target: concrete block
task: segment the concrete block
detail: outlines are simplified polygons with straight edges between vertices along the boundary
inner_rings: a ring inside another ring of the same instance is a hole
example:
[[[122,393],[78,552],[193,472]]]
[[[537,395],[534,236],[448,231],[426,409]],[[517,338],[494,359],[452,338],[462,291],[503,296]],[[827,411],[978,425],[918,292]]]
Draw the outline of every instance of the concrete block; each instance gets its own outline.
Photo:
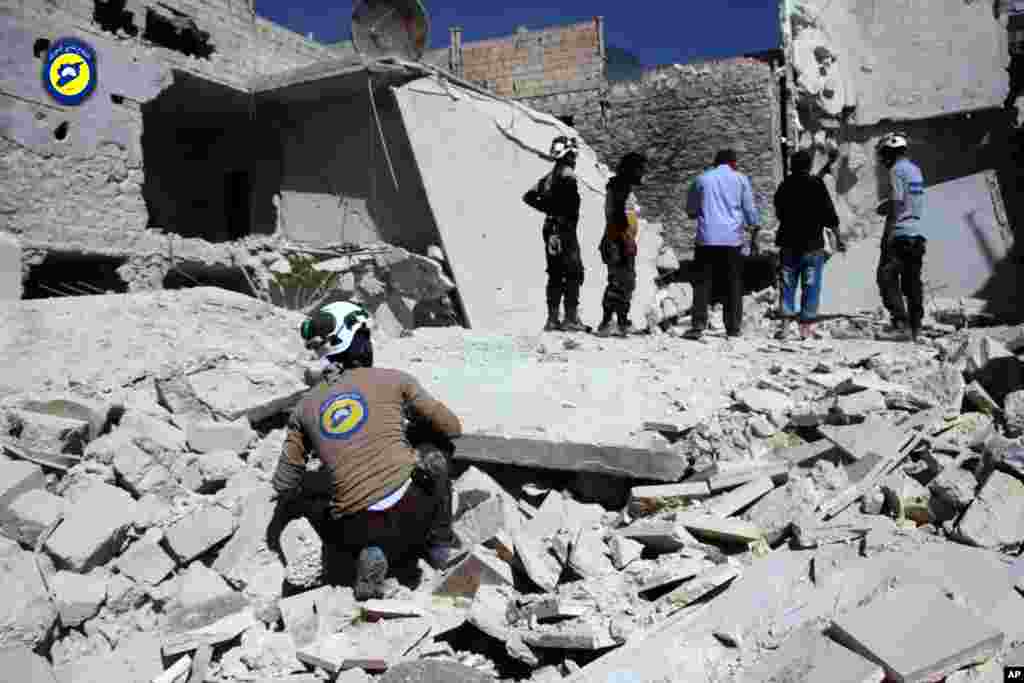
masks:
[[[869,390],[845,396],[839,397],[837,404],[840,411],[845,415],[853,417],[865,417],[870,414],[882,411],[886,409],[886,400],[884,395],[877,391]]]
[[[788,475],[791,465],[787,463],[773,462],[769,461],[757,464],[751,467],[743,467],[733,471],[726,471],[715,474],[708,479],[708,484],[712,494],[717,494],[723,491],[738,487],[753,481],[764,478],[770,478],[775,484],[784,484],[788,479]]]
[[[611,536],[608,540],[607,544],[610,550],[612,562],[616,569],[621,570],[625,569],[629,564],[641,557],[644,546],[638,541],[617,534]]]
[[[777,650],[770,653],[746,673],[750,680],[780,681],[793,679],[798,676],[801,681],[820,683],[830,683],[837,681],[844,683],[881,683],[885,676],[883,667],[857,654],[822,634],[818,627],[805,627],[792,636]]]
[[[164,657],[167,658],[193,651],[204,645],[215,646],[233,639],[256,624],[257,620],[250,609],[245,609],[228,615],[207,626],[180,633],[172,634],[163,638],[161,648]]]
[[[23,645],[11,646],[0,650],[0,671],[4,672],[5,679],[13,682],[20,681],[35,683],[57,683],[50,663],[45,659]]]
[[[662,564],[656,567],[648,574],[639,576],[638,590],[640,593],[665,587],[693,577],[709,568],[710,563],[702,559],[679,558]]]
[[[289,410],[295,405],[307,389],[301,377],[294,375],[272,363],[253,363],[231,362],[222,366],[190,375],[188,380],[197,398],[211,409],[216,417],[231,420],[247,417],[251,423],[256,423],[275,414]]]
[[[858,461],[870,456],[883,458],[896,452],[906,440],[906,432],[879,420],[869,420],[859,425],[851,426],[819,426],[818,429],[824,437],[841,449],[846,455]]]
[[[594,529],[581,529],[573,542],[568,559],[569,566],[583,578],[597,578],[611,574],[615,572],[615,568],[606,554],[607,548],[604,541],[602,532]]]
[[[0,527],[5,535],[14,538],[15,520],[9,508],[17,498],[27,491],[44,488],[46,481],[42,468],[38,465],[24,461],[8,460],[0,460]]]
[[[185,430],[189,446],[198,453],[209,453],[215,451],[229,451],[237,455],[245,451],[257,436],[256,432],[252,428],[246,416],[232,422],[196,421],[189,421]]]
[[[193,512],[166,530],[166,541],[178,560],[179,564],[187,564],[203,553],[230,537],[235,529],[235,520],[232,513],[216,505],[212,505]]]
[[[39,535],[63,517],[66,501],[41,488],[30,490],[17,497],[8,507],[9,517],[5,517],[2,528],[5,535],[34,548]]]
[[[126,430],[116,429],[93,440],[86,447],[84,453],[84,459],[97,461],[105,465],[112,465],[117,455],[123,450],[130,446],[137,449],[132,440],[133,434]]]
[[[20,645],[32,649],[44,642],[54,626],[58,617],[57,611],[51,600],[37,568],[32,553],[21,551],[16,544],[0,552],[0,581],[4,588],[4,597],[0,601],[0,648]]]
[[[115,566],[121,574],[129,577],[137,582],[155,586],[165,579],[175,569],[175,562],[158,543],[143,539],[135,543],[116,561]]]
[[[317,608],[318,601],[322,602],[331,591],[330,587],[325,586],[281,599],[278,603],[286,631],[290,634],[296,646],[300,648],[310,645],[316,641],[321,631]]]
[[[1018,543],[1024,539],[1024,483],[1017,479],[1000,471],[994,471],[983,485],[977,496],[967,509],[956,528],[958,535],[970,543],[985,548],[990,548]]]
[[[187,446],[187,440],[185,434],[178,428],[161,419],[136,410],[127,410],[121,418],[118,429],[130,432],[137,443],[141,440],[152,443],[161,450],[172,453],[179,453],[185,451]]]
[[[286,577],[289,583],[300,587],[309,588],[318,583],[323,572],[323,543],[319,535],[306,517],[290,520],[281,534],[280,544],[286,567]]]
[[[447,573],[433,592],[439,595],[460,596],[472,598],[482,585],[512,585],[513,581],[512,568],[491,550],[479,546],[472,549],[469,554]]]
[[[557,585],[562,568],[558,560],[548,549],[546,542],[535,537],[524,531],[520,531],[513,535],[516,555],[526,574],[535,584],[546,592],[553,592]]]
[[[167,485],[171,480],[171,473],[153,456],[141,449],[132,442],[128,442],[119,447],[113,458],[112,462],[115,473],[124,486],[135,495],[141,497],[148,493]]]
[[[22,251],[19,243],[16,238],[3,232],[0,236],[0,300],[20,300],[22,295]]]
[[[61,622],[65,628],[75,627],[95,616],[106,598],[109,574],[100,570],[95,570],[87,574],[78,574],[66,571],[58,571],[49,581],[50,587],[54,594]]]
[[[457,518],[465,512],[480,504],[491,497],[512,498],[502,487],[498,482],[475,466],[470,466],[460,477],[453,482],[453,490],[458,500],[458,509],[454,512]]]
[[[562,619],[578,618],[596,610],[597,603],[590,600],[575,600],[552,596],[548,596],[540,599],[522,608],[523,615],[527,617],[535,617],[539,620]]]
[[[588,651],[606,648],[614,646],[616,642],[611,636],[606,624],[596,623],[577,622],[569,622],[564,625],[554,625],[529,631],[522,632],[521,637],[526,644],[534,647],[551,649],[568,650],[581,650]]]
[[[81,455],[89,438],[91,427],[89,422],[81,420],[55,416],[21,409],[9,409],[7,413],[7,418],[13,429],[18,431],[18,444],[28,449],[41,451],[45,453],[66,453]]]
[[[90,443],[98,438],[107,424],[112,406],[111,404],[70,395],[55,395],[22,401],[18,406],[24,410],[49,415],[60,418],[76,420],[89,423],[90,427],[87,439]]]
[[[705,508],[710,514],[721,517],[728,517],[734,514],[763,497],[774,489],[774,484],[771,478],[765,477],[747,483],[727,493],[715,497],[709,500]]]
[[[776,391],[754,388],[749,388],[735,393],[735,397],[737,401],[745,406],[751,411],[767,415],[784,414],[793,409],[792,401],[785,395]]]
[[[127,492],[98,482],[67,508],[64,518],[46,543],[46,549],[60,564],[78,572],[83,572],[109,561],[119,549],[125,533],[133,522],[136,512],[136,503]]]
[[[869,604],[832,620],[834,638],[850,649],[882,665],[889,677],[910,683],[940,678],[960,668],[994,656],[1003,647],[1004,635],[970,611],[958,605],[947,597],[936,586],[917,585],[901,588],[880,596]],[[956,628],[947,628],[951,624],[956,624]],[[936,628],[925,628],[930,623]]]
[[[453,524],[453,531],[463,547],[471,547],[479,543],[488,543],[501,532],[510,533],[519,529],[525,522],[524,516],[515,505],[511,497],[502,495],[490,497],[461,515]]]
[[[633,487],[631,491],[630,511],[637,515],[651,515],[664,508],[681,507],[693,500],[700,500],[710,496],[710,490],[706,481],[675,484]]]
[[[494,677],[478,670],[454,662],[431,659],[427,659],[419,661],[399,663],[389,669],[384,675],[379,678],[379,683],[431,683],[443,681],[447,683],[493,683]]]

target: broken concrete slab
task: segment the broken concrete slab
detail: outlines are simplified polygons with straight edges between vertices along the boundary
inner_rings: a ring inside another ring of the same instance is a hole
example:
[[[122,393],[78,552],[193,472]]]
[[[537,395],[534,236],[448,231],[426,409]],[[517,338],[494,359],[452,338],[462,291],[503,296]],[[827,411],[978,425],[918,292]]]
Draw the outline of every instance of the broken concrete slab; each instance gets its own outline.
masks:
[[[708,561],[701,559],[680,558],[667,561],[655,567],[648,573],[642,574],[638,577],[639,583],[637,590],[641,593],[665,587],[693,577],[708,569],[710,565]]]
[[[441,595],[460,596],[471,598],[475,595],[482,585],[513,585],[512,568],[493,551],[478,545],[453,568],[449,570],[434,590],[434,594]]]
[[[520,528],[527,521],[509,496],[493,496],[461,514],[453,524],[453,531],[463,547],[471,547],[479,543],[487,543],[501,532],[510,533]]]
[[[106,683],[110,681],[124,681],[128,683],[149,683],[159,678],[164,671],[160,653],[159,640],[151,634],[137,633],[119,640],[116,648],[112,653],[90,655],[55,667],[54,672],[59,683]]]
[[[100,569],[86,574],[78,574],[66,571],[58,571],[49,581],[50,587],[54,594],[61,622],[65,628],[76,627],[95,616],[106,598],[108,574]]]
[[[729,583],[741,575],[740,569],[730,564],[723,564],[706,568],[692,579],[674,590],[664,597],[664,601],[678,608],[686,607],[702,598],[709,593]]]
[[[331,591],[331,587],[326,586],[280,599],[278,604],[285,630],[291,637],[296,647],[302,648],[315,642],[321,633],[321,626],[317,609],[318,602],[322,602]]]
[[[699,538],[704,538],[714,541],[720,541],[746,543],[757,541],[764,538],[764,532],[756,525],[747,521],[729,518],[725,519],[704,514],[692,513],[678,515],[677,521]]]
[[[709,633],[682,642],[669,626],[646,638],[631,641],[621,648],[591,662],[572,675],[564,679],[565,683],[614,683],[620,681],[651,683],[658,681],[698,681],[711,679],[718,662],[728,651]],[[680,622],[668,622],[674,625]]]
[[[537,648],[567,650],[597,650],[615,646],[617,642],[611,637],[607,624],[600,622],[594,623],[574,621],[570,621],[562,624],[546,626],[541,626],[534,630],[519,632],[525,644]]]
[[[514,502],[514,498],[496,481],[490,476],[475,466],[470,465],[466,471],[453,482],[453,491],[458,502],[457,509],[454,513],[456,518],[488,499],[492,497],[509,499]]]
[[[233,639],[258,622],[250,609],[244,609],[238,612],[226,616],[207,626],[181,633],[172,634],[165,637],[162,642],[162,650],[164,657],[172,657],[193,651],[205,645],[215,646]]]
[[[1024,483],[1017,479],[1000,471],[994,471],[982,486],[976,497],[956,526],[957,534],[971,544],[986,548],[991,548],[1018,543],[1024,540]]]
[[[45,476],[40,466],[29,462],[0,459],[0,528],[4,529],[5,535],[12,537],[7,531],[14,522],[8,507],[21,495],[29,490],[44,489],[46,482]]]
[[[60,564],[78,572],[83,572],[109,561],[119,549],[125,535],[136,515],[136,503],[127,492],[102,483],[96,483],[69,506],[62,520],[45,544],[46,549]]]
[[[793,403],[786,395],[776,391],[756,388],[749,388],[735,393],[735,397],[737,401],[752,411],[770,416],[789,412],[793,407]]]
[[[211,409],[215,417],[233,421],[246,416],[252,424],[282,412],[286,412],[295,405],[308,388],[299,376],[269,362],[242,363],[233,361],[216,368],[189,375],[188,381],[196,397]]]
[[[138,582],[154,586],[158,584],[172,572],[175,566],[175,562],[158,543],[144,539],[131,545],[125,553],[117,559],[114,565],[119,572]]]
[[[19,645],[34,649],[47,639],[58,618],[57,609],[53,604],[31,553],[23,551],[14,543],[4,544],[0,540],[0,579],[3,583],[5,597],[0,602],[0,648]]]
[[[572,543],[567,565],[583,578],[597,578],[611,574],[615,572],[615,568],[606,554],[607,548],[604,541],[603,532],[593,529],[581,529]]]
[[[635,541],[657,552],[670,553],[680,550],[688,545],[696,545],[696,540],[683,525],[677,522],[656,522],[641,520],[623,529],[617,530],[614,535]]]
[[[837,406],[842,414],[852,417],[865,417],[870,414],[882,411],[886,409],[886,399],[880,392],[869,390],[839,397],[837,400]]]
[[[208,550],[230,537],[235,529],[236,520],[231,512],[217,505],[212,505],[195,510],[166,530],[167,543],[180,564],[187,564]]]
[[[881,666],[837,643],[821,633],[817,626],[807,626],[791,637],[776,651],[770,653],[745,674],[749,679],[777,682],[797,680],[809,683],[831,683],[838,681],[845,683],[880,683],[886,674]]]
[[[288,522],[280,536],[280,547],[285,560],[287,581],[293,585],[304,588],[312,587],[320,582],[323,572],[323,541],[307,517],[299,517]]]
[[[608,539],[607,544],[609,548],[612,562],[616,569],[621,570],[625,569],[629,564],[641,557],[644,546],[637,541],[618,534],[614,534]]]
[[[553,592],[557,585],[562,568],[557,558],[549,551],[546,543],[522,530],[513,535],[516,556],[530,580],[546,592]]]
[[[686,471],[686,460],[673,453],[653,451],[617,446],[603,446],[579,443],[546,441],[531,439],[476,435],[464,435],[458,439],[455,459],[473,462],[488,462],[506,465],[565,471],[587,471],[637,479],[670,482],[678,481]]]
[[[23,645],[16,645],[0,649],[0,669],[9,681],[22,681],[34,683],[58,683],[50,664],[47,660]]]
[[[832,623],[835,638],[845,646],[883,666],[888,676],[907,682],[931,680],[995,655],[1005,642],[1003,633],[989,626],[979,617],[955,603],[934,586],[915,585],[899,588],[879,597],[867,605],[834,619]],[[957,624],[956,628],[921,629],[921,624]]]
[[[706,481],[699,481],[676,484],[632,487],[631,491],[630,510],[634,515],[651,515],[664,508],[677,507],[683,507],[691,501],[704,499],[710,496],[710,490]]]
[[[252,428],[248,418],[243,417],[231,422],[199,421],[188,421],[185,431],[189,447],[194,451],[200,453],[208,453],[216,451],[229,451],[237,455],[245,451],[258,435]]]
[[[130,442],[119,448],[112,462],[116,474],[125,487],[134,494],[141,497],[166,485],[171,482],[171,472],[153,456],[139,448],[134,443]]]
[[[858,461],[870,456],[883,457],[897,451],[906,440],[907,436],[905,431],[880,420],[870,420],[860,425],[848,426],[819,426],[818,429],[821,434],[850,457]]]
[[[539,665],[539,660],[533,652],[522,640],[519,634],[511,629],[508,622],[509,598],[500,588],[493,586],[482,586],[475,598],[467,618],[469,622],[491,637],[505,643],[505,649],[509,656],[524,662],[532,667]]]
[[[64,515],[65,501],[40,487],[27,491],[13,500],[0,518],[0,530],[3,534],[28,546],[34,546],[40,535],[46,530],[55,525]]]
[[[379,683],[493,683],[494,677],[472,668],[453,662],[427,659],[421,661],[400,663],[392,667],[380,678]],[[346,683],[339,678],[339,683]]]
[[[752,506],[745,514],[746,518],[764,532],[766,541],[773,546],[785,539],[792,529],[792,522],[804,519],[813,514],[823,495],[809,476],[798,476],[792,478],[786,485],[773,490]]]
[[[830,441],[826,439],[821,439],[817,441],[805,443],[795,447],[776,451],[773,455],[786,461],[792,466],[798,466],[810,463],[816,460],[821,459],[838,450],[836,446]]]
[[[187,438],[181,430],[164,420],[137,410],[127,410],[119,422],[118,430],[123,430],[129,432],[140,446],[147,450],[142,442],[150,442],[163,451],[171,453],[179,453],[185,451],[187,447]]]
[[[61,417],[19,409],[8,409],[5,416],[13,433],[17,435],[19,445],[27,449],[42,451],[48,453],[65,453],[81,455],[89,438],[91,427],[88,421]]]
[[[709,489],[715,494],[737,487],[762,478],[768,478],[776,484],[783,484],[787,481],[791,464],[783,462],[763,461],[754,465],[734,469],[730,468],[714,475],[708,480]]]
[[[755,502],[773,490],[775,486],[771,478],[763,477],[749,482],[727,493],[717,496],[709,501],[705,507],[709,514],[720,517],[729,517]]]

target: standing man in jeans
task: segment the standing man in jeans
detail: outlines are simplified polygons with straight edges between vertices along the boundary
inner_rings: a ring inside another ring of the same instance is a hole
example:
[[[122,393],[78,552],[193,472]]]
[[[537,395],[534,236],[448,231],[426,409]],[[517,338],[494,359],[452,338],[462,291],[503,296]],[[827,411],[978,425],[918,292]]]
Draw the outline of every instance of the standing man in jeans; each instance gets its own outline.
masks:
[[[714,167],[700,175],[690,188],[687,204],[687,215],[698,221],[696,234],[694,294],[691,329],[685,334],[686,338],[696,340],[701,338],[708,325],[708,312],[712,291],[712,283],[716,275],[726,275],[728,283],[723,313],[725,327],[728,337],[737,337],[741,334],[743,314],[743,248],[745,240],[745,225],[752,226],[751,243],[756,246],[760,225],[760,217],[756,208],[749,178],[737,171],[737,156],[734,150],[724,149],[716,154]]]
[[[792,319],[798,318],[800,337],[806,339],[812,335],[817,316],[822,286],[824,265],[827,259],[824,228],[833,233],[838,251],[846,251],[838,231],[839,221],[833,202],[824,181],[818,176],[811,174],[813,158],[809,150],[804,149],[795,153],[791,160],[792,173],[779,187],[774,196],[774,205],[779,226],[775,244],[780,250],[781,281],[781,326],[775,338],[784,339],[788,337]],[[796,289],[799,284],[801,288],[801,303],[798,311],[796,304]]]
[[[926,243],[922,219],[924,207],[924,181],[921,169],[907,157],[907,138],[898,132],[884,136],[877,147],[881,162],[889,169],[890,197],[879,205],[878,213],[886,217],[886,227],[883,235],[877,278],[882,300],[891,317],[891,325],[879,336],[888,339],[917,341],[924,314],[922,272]]]

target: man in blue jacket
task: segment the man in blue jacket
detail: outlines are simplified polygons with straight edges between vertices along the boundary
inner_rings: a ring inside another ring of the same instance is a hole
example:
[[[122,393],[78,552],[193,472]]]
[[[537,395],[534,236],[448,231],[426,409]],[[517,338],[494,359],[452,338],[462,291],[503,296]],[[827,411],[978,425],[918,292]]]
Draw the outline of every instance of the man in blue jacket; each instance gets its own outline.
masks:
[[[712,290],[712,282],[716,273],[725,274],[728,283],[723,310],[724,323],[728,337],[737,337],[741,335],[743,312],[743,248],[745,241],[745,226],[752,226],[751,241],[755,246],[760,228],[760,217],[755,205],[751,185],[747,176],[737,172],[737,156],[734,150],[724,149],[717,153],[714,167],[700,175],[690,188],[687,204],[687,215],[697,221],[695,258],[694,299],[691,328],[685,336],[690,339],[700,339],[708,325],[708,311]]]

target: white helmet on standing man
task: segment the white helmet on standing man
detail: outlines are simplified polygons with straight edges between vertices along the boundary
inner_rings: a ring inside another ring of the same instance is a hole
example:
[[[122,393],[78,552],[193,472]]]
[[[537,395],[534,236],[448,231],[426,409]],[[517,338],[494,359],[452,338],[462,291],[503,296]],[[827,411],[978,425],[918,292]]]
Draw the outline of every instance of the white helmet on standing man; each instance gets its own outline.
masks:
[[[306,344],[306,349],[314,350],[321,359],[345,352],[352,344],[357,332],[361,329],[370,330],[371,316],[364,308],[351,302],[343,301],[326,305],[309,318],[303,321],[300,327],[300,333]]]

